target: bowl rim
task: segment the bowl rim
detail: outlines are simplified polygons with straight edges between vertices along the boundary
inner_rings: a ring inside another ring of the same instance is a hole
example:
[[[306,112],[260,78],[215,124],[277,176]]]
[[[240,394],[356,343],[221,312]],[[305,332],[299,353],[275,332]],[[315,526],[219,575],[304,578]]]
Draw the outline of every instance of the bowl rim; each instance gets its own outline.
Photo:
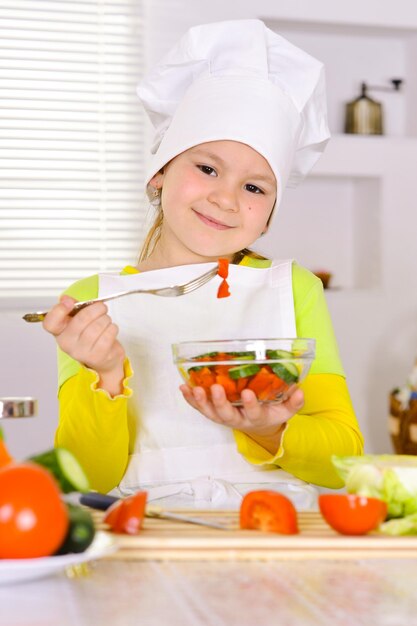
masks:
[[[294,360],[314,360],[316,355],[316,340],[313,338],[297,337],[288,338],[280,337],[282,338],[240,339],[208,340],[195,341],[197,340],[189,340],[171,344],[172,354],[176,363],[183,363],[192,359],[193,363],[196,357],[192,357],[188,354],[186,355],[182,354],[181,348],[188,349],[192,346],[196,346],[196,350],[200,347],[204,355],[204,347],[213,346],[220,347],[223,345],[230,345],[230,347],[245,347],[246,350],[255,350],[260,347],[263,350],[267,350],[269,345],[273,345],[275,349],[279,349],[279,342],[290,342],[307,346],[304,354],[293,356]],[[262,356],[254,360],[264,360]],[[214,351],[212,347],[208,352]],[[285,349],[289,350],[287,344]]]
[[[219,344],[223,344],[239,342],[261,342],[284,341],[286,342],[291,341],[298,341],[311,342],[314,346],[316,342],[316,338],[300,337],[278,337],[280,338],[273,337],[267,338],[261,337],[263,338],[246,338],[242,339],[238,338],[234,339],[225,339],[197,340],[191,340],[181,341],[171,344],[174,346],[180,345],[203,344],[212,344],[214,343]]]

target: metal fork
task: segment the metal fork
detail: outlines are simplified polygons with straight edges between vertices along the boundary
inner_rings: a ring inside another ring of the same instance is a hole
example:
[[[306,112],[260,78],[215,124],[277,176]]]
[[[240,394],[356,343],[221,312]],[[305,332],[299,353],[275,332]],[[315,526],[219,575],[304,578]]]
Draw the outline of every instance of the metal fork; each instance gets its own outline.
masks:
[[[184,284],[167,287],[151,289],[138,289],[121,292],[113,295],[81,302],[77,302],[69,313],[70,317],[76,315],[79,311],[92,304],[98,302],[105,302],[129,295],[134,294],[148,294],[166,297],[175,297],[187,294],[197,289],[205,284],[219,272],[217,264],[213,269]],[[27,322],[41,322],[46,316],[48,311],[44,312],[37,312],[24,314],[23,319]]]

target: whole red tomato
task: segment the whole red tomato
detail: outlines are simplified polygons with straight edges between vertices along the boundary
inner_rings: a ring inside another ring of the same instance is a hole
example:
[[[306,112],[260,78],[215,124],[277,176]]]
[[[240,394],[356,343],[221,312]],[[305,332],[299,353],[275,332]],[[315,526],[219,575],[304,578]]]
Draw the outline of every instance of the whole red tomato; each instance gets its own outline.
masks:
[[[385,519],[387,515],[387,505],[384,501],[374,498],[368,498],[363,496],[351,494],[323,494],[319,496],[319,507],[323,516],[330,526],[340,533],[347,535],[360,535],[365,534],[377,528]]]
[[[66,535],[69,523],[67,509],[63,501],[57,484],[49,472],[45,469],[37,465],[29,463],[12,463],[0,470],[0,558],[7,559],[40,557],[52,555],[60,546]]]

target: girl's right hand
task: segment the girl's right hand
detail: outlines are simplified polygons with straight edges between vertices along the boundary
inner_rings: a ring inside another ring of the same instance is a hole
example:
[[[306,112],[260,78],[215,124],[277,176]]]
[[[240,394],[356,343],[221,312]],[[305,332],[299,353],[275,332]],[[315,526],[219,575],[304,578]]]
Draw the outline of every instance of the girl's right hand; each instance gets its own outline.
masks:
[[[62,350],[74,359],[97,372],[100,378],[100,387],[107,389],[113,395],[120,392],[120,386],[123,379],[123,364],[125,357],[125,352],[123,347],[117,339],[118,329],[107,313],[107,306],[103,303],[96,303],[88,306],[72,317],[68,315],[77,300],[65,295],[60,300],[49,312],[43,322],[43,327],[56,338],[57,343]]]

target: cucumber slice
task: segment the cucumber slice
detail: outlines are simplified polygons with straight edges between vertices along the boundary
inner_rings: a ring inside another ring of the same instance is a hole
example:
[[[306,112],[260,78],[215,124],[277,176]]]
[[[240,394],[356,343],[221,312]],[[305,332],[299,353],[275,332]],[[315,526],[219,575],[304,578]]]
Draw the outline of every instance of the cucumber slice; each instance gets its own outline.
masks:
[[[38,464],[50,471],[59,484],[60,488],[63,493],[69,493],[74,491],[81,492],[86,492],[90,490],[89,480],[80,464],[74,455],[68,450],[64,448],[56,448],[31,457],[28,460]]]
[[[278,349],[279,350],[273,350],[269,349],[267,350],[266,351],[266,356],[270,359],[290,359],[294,358],[294,356],[292,352]]]
[[[212,358],[218,356],[219,352],[218,351],[214,351],[214,352],[205,353],[192,358],[191,360],[199,361],[200,360],[203,358],[208,358],[206,357]]]
[[[65,538],[61,546],[55,554],[60,555],[71,553],[80,553],[85,551],[91,544],[95,535],[95,528],[93,518],[91,514],[88,510],[76,505],[70,503],[66,503],[69,520],[69,527]]]
[[[299,378],[299,373],[297,368],[294,363],[275,363],[270,366],[273,372],[281,379],[288,384],[292,384],[297,382]]]
[[[261,368],[256,364],[246,364],[234,367],[233,367],[228,370],[229,377],[235,380],[245,377],[251,376],[258,373]]]
[[[243,352],[232,352],[227,354],[230,354],[233,360],[244,360],[246,361],[255,360],[255,352],[251,351],[247,351]]]

